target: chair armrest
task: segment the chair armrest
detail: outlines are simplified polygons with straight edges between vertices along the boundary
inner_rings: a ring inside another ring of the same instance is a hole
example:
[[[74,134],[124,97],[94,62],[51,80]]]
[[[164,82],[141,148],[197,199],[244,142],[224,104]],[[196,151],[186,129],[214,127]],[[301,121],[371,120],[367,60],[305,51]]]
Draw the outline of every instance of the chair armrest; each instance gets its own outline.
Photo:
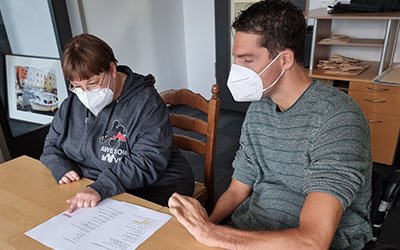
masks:
[[[388,176],[383,180],[382,185],[379,202],[379,205],[376,212],[374,217],[372,222],[373,228],[373,241],[377,241],[381,231],[381,227],[388,213],[396,204],[399,199],[400,195],[400,170],[396,170]]]
[[[395,170],[392,175],[390,175],[388,179],[384,182],[383,199],[388,199],[386,200],[390,203],[388,209],[388,211],[392,209],[396,204],[399,199],[400,195],[400,170]]]

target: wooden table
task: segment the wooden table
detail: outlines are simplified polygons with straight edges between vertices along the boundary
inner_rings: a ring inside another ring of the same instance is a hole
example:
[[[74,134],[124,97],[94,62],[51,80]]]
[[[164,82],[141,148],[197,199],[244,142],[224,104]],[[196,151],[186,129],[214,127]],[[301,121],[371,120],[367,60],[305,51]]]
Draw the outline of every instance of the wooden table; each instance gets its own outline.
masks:
[[[51,218],[66,210],[69,205],[64,201],[93,181],[85,178],[73,183],[62,185],[58,185],[47,168],[37,160],[26,156],[22,156],[13,160],[0,164],[0,249],[4,250],[9,249],[48,249],[47,247],[27,236],[24,233]],[[152,236],[141,245],[138,249],[211,249],[199,243],[198,243],[174,217]],[[164,212],[169,214],[169,209],[126,193],[125,193],[112,197],[117,200],[125,201],[152,209]]]

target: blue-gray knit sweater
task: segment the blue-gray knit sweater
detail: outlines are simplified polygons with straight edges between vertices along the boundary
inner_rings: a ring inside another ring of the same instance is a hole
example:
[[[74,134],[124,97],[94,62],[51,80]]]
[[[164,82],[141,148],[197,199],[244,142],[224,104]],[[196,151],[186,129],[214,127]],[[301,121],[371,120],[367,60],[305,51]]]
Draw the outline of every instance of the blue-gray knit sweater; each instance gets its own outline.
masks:
[[[314,81],[293,106],[283,112],[277,111],[277,107],[269,97],[250,104],[242,129],[240,148],[233,163],[234,171],[233,178],[252,187],[253,193],[232,215],[232,223],[239,228],[249,230],[276,230],[298,227],[299,217],[306,195],[311,192],[324,192],[337,198],[345,209],[331,247],[335,249],[361,249],[365,242],[369,241],[372,235],[369,219],[371,188],[371,177],[372,163],[370,153],[368,125],[360,109],[349,96],[332,87]]]

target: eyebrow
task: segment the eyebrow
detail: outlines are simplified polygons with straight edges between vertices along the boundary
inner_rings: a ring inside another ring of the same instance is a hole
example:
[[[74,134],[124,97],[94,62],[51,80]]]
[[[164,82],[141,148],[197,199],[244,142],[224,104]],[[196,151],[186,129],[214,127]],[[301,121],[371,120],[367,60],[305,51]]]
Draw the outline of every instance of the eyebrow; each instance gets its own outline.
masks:
[[[93,79],[87,81],[88,85],[97,85],[98,83],[101,79],[101,78],[97,80],[93,80]]]
[[[82,80],[87,82],[87,84],[93,85],[98,84],[96,83],[102,79],[102,77],[101,77],[98,79],[92,79],[97,76],[94,76],[86,80]],[[77,84],[76,84],[72,81],[69,82],[72,84],[78,86]]]
[[[233,56],[237,58],[250,57],[255,56],[255,54],[251,53],[244,53],[246,54],[242,54],[236,55],[236,56],[232,54]]]

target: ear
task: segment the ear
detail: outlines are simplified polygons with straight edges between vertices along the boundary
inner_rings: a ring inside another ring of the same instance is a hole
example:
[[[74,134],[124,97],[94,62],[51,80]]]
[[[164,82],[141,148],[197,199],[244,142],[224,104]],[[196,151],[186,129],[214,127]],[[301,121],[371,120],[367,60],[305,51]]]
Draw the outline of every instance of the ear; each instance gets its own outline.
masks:
[[[110,65],[110,69],[111,73],[110,71],[112,77],[115,78],[117,74],[116,64],[113,62],[111,62]]]
[[[287,70],[291,68],[295,63],[294,52],[290,49],[284,49],[281,53],[281,61],[282,69]]]

